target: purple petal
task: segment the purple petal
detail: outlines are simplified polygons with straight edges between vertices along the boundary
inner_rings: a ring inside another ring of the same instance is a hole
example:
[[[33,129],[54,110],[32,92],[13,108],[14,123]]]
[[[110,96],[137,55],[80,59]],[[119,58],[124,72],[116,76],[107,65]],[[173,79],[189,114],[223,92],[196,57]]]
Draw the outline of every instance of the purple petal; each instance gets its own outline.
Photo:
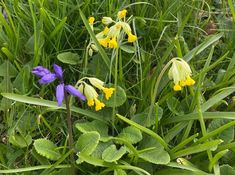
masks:
[[[52,82],[57,78],[55,74],[53,73],[49,73],[45,75],[38,81],[40,84],[47,84]]]
[[[47,74],[51,73],[48,69],[42,66],[36,66],[38,67],[34,67],[32,71],[32,72],[34,75],[42,77],[43,76]]]
[[[65,90],[70,94],[74,96],[81,98],[80,99],[85,101],[86,99],[86,97],[74,87],[71,85],[67,85],[66,87],[65,85]]]
[[[62,106],[62,104],[64,97],[64,84],[62,83],[63,84],[59,84],[56,88],[56,97],[58,104],[58,106]]]
[[[53,64],[53,66],[56,76],[60,79],[64,78],[63,77],[63,71],[61,67],[56,64]]]

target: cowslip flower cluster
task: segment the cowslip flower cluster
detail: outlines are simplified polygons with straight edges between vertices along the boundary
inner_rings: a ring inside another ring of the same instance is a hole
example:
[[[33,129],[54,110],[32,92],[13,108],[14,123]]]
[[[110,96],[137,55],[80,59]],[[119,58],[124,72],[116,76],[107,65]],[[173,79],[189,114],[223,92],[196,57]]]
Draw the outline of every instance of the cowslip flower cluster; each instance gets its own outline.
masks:
[[[103,92],[106,100],[109,100],[113,93],[115,89],[113,88],[109,88],[104,86],[104,82],[96,78],[90,77],[84,77],[78,81],[78,90],[84,94],[86,96],[87,100],[87,105],[90,107],[95,106],[95,110],[98,111],[105,107],[105,104],[98,99],[98,95],[99,96],[95,88],[96,88]],[[89,84],[85,81],[88,80]]]
[[[178,58],[174,58],[171,60],[172,64],[171,68],[169,70],[168,75],[170,79],[173,79],[174,83],[174,88],[173,86],[174,91],[178,91],[182,90],[183,87],[187,86],[191,86],[195,84],[195,81],[191,78],[192,72],[190,67],[186,61],[185,62],[182,58],[176,57]]]
[[[96,34],[96,37],[99,42],[103,47],[108,48],[117,48],[118,46],[119,34],[120,36],[121,28],[128,36],[128,42],[131,43],[136,41],[137,40],[137,36],[132,33],[132,30],[130,26],[126,21],[127,10],[125,9],[120,11],[119,11],[117,15],[118,19],[119,20],[115,21],[110,17],[104,17],[102,18],[102,22],[105,26],[102,32]],[[88,45],[90,46],[89,54],[92,55],[94,49],[95,52],[96,51],[98,50],[95,45],[93,41],[90,41],[92,42]],[[93,26],[95,19],[94,17],[89,17],[88,20],[90,26],[93,31]],[[110,27],[109,26],[110,24],[114,24]]]
[[[61,67],[56,64],[53,64],[54,73],[42,66],[38,66],[33,68],[32,73],[40,78],[38,82],[43,85],[43,84],[47,84],[51,83],[57,79],[59,80],[59,85],[57,85],[56,90],[56,97],[58,104],[58,106],[62,106],[62,104],[64,97],[64,93],[67,92],[72,95],[77,97],[84,101],[86,100],[86,97],[74,87],[71,85],[64,85],[63,75],[63,71]]]

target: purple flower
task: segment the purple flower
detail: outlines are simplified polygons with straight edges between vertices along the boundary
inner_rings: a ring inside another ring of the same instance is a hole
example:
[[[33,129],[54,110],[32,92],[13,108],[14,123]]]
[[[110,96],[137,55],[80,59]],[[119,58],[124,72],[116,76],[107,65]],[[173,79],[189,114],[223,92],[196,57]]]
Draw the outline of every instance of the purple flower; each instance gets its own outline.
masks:
[[[57,77],[62,80],[63,78],[63,71],[61,67],[56,64],[53,64],[53,68]]]
[[[33,74],[37,76],[41,77],[49,73],[50,73],[50,71],[44,67],[42,66],[36,66],[38,67],[34,67],[32,71]]]
[[[79,98],[80,98],[80,99],[85,101],[86,99],[86,97],[74,87],[71,85],[66,85],[65,88],[66,91],[70,94]]]
[[[52,82],[56,79],[59,79],[60,82],[58,86],[57,84],[56,91],[56,97],[58,104],[58,106],[62,106],[63,98],[64,100],[64,95],[65,91],[72,95],[77,97],[81,99],[82,100],[86,100],[86,97],[74,87],[71,85],[67,85],[65,86],[63,82],[63,71],[61,67],[55,64],[53,64],[53,68],[55,73],[50,72],[48,69],[42,66],[38,66],[33,68],[32,73],[37,76],[41,78],[38,82],[41,84],[48,84]]]
[[[49,73],[43,76],[42,77],[38,82],[41,84],[48,84],[52,82],[58,77],[55,76],[57,75],[53,73]]]

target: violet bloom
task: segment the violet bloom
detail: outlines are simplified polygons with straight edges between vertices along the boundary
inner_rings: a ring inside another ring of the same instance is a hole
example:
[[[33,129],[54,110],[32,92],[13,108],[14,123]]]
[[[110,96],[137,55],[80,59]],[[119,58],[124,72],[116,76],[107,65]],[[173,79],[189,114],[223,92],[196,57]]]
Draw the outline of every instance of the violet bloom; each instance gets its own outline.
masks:
[[[63,75],[63,71],[61,67],[55,64],[54,63],[53,68],[55,73],[50,72],[48,69],[42,66],[38,66],[33,68],[32,73],[37,76],[41,78],[40,79],[38,82],[41,84],[47,84],[51,83],[56,79],[58,79],[60,83],[57,85],[56,90],[56,97],[58,104],[58,106],[62,106],[63,98],[64,100],[64,95],[65,91],[72,95],[77,97],[81,99],[82,100],[86,100],[86,97],[74,87],[71,85],[64,85]]]

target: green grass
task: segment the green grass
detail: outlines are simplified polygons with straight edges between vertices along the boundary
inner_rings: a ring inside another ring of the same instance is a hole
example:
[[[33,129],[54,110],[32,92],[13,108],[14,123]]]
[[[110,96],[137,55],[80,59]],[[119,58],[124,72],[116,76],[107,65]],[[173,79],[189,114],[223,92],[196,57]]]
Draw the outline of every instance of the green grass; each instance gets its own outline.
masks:
[[[235,156],[234,131],[235,109],[235,61],[234,44],[235,38],[234,11],[235,5],[232,0],[208,1],[167,0],[161,1],[139,1],[89,0],[85,1],[75,0],[53,0],[49,1],[39,0],[7,0],[0,2],[0,101],[0,133],[1,137],[0,150],[0,174],[65,174],[72,173],[92,175],[98,174],[109,175],[127,175],[148,174],[155,175],[200,174],[231,175],[235,173]],[[98,98],[105,103],[106,107],[100,111],[96,111],[83,102],[71,97],[69,101],[71,107],[74,144],[69,148],[68,127],[66,121],[66,104],[59,108],[56,102],[55,93],[56,83],[48,85],[41,85],[37,82],[38,78],[31,73],[33,67],[41,65],[51,70],[54,63],[62,66],[64,73],[64,79],[66,84],[76,85],[79,79],[86,77],[95,77],[105,82],[108,87],[114,87],[115,91],[110,100],[105,100],[102,94]],[[126,17],[133,32],[139,38],[133,43],[128,43],[124,32],[120,32],[119,41],[120,47],[113,49],[108,49],[101,46],[95,36],[105,27],[101,22],[102,16],[109,16],[116,21],[118,11],[125,8],[128,12]],[[168,78],[169,67],[167,63],[174,57],[180,57],[187,61],[192,70],[192,77],[196,82],[194,86],[187,87],[178,92],[173,91],[174,82]],[[91,56],[87,47],[90,41],[94,42],[97,48]],[[47,139],[49,143],[38,147],[34,145],[34,141],[39,139]],[[91,16],[95,16],[94,31],[90,26],[87,20]],[[58,54],[72,52],[73,56],[58,58]]]

